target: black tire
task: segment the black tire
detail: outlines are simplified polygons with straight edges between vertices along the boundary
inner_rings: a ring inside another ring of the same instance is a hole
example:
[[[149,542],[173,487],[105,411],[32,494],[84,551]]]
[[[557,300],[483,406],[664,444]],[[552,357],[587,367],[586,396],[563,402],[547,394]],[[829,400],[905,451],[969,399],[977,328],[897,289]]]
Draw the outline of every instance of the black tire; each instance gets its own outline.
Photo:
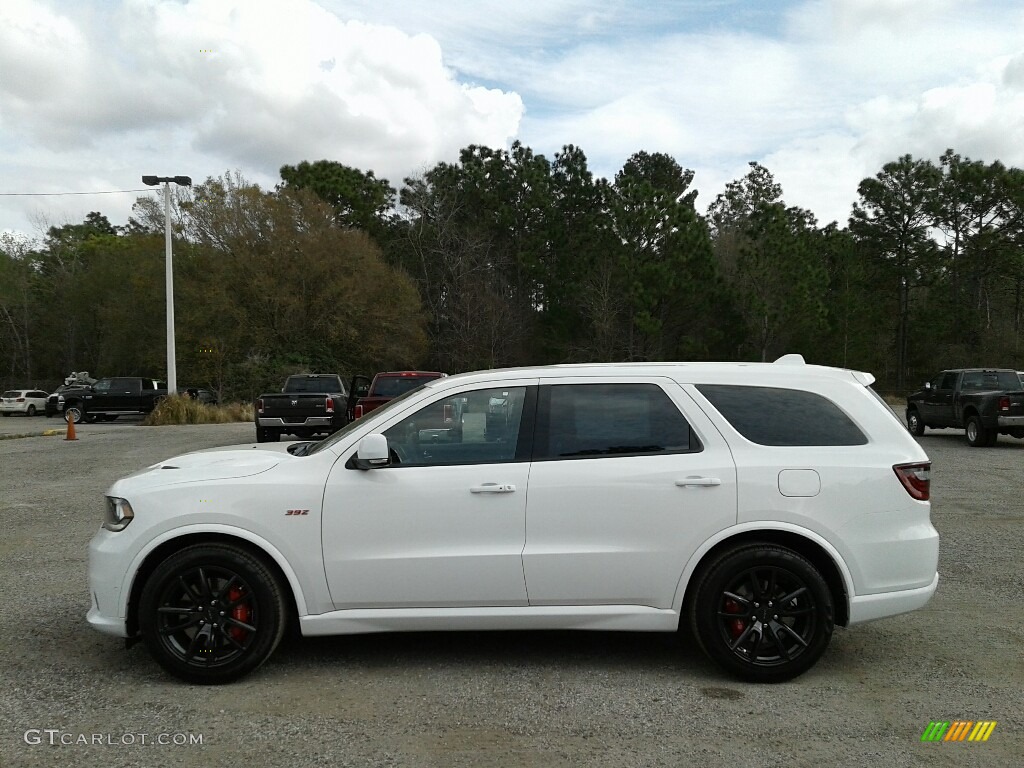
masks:
[[[268,659],[282,638],[287,621],[287,608],[283,589],[271,570],[258,558],[239,547],[223,544],[197,544],[175,553],[158,565],[143,587],[138,614],[142,637],[155,660],[170,674],[188,682],[202,684],[221,684],[231,682],[255,670]]]
[[[27,408],[27,417],[34,417],[36,414],[36,408],[33,404],[29,404]]]
[[[689,606],[690,628],[705,654],[729,673],[748,681],[771,683],[790,680],[813,666],[827,648],[834,628],[834,612],[831,594],[822,576],[811,562],[792,550],[766,543],[756,543],[725,551],[703,570]]]
[[[66,422],[72,421],[76,424],[81,423],[85,417],[84,410],[81,405],[75,402],[73,402],[66,405],[63,413],[63,417]]]
[[[912,409],[907,412],[907,423],[908,429],[914,436],[923,436],[925,433],[926,426],[920,416],[916,409]]]
[[[973,447],[987,447],[992,446],[995,442],[997,435],[994,430],[987,429],[982,425],[979,415],[973,414],[967,418],[965,425],[966,435],[968,444]]]
[[[256,439],[258,443],[271,442],[278,442],[279,438],[279,432],[272,428],[262,427],[256,426]]]
[[[1,414],[4,417],[8,417],[12,414],[8,412],[5,412]]]

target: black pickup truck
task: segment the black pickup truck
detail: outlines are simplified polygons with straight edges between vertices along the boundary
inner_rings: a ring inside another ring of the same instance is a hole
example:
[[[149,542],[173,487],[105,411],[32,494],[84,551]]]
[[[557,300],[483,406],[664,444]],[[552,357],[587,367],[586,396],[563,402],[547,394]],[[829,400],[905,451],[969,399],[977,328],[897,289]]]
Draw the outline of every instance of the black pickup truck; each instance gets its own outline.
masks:
[[[907,397],[906,416],[908,429],[917,436],[923,435],[926,428],[965,428],[968,443],[972,446],[981,447],[994,445],[1000,433],[1017,438],[1024,438],[1024,387],[1015,370],[971,368],[944,370],[920,390]]]
[[[78,423],[82,421],[90,422],[98,420],[112,421],[122,415],[150,414],[158,401],[167,395],[166,387],[162,382],[152,379],[137,377],[110,377],[97,380],[90,384],[72,385],[60,392],[57,399],[57,409],[67,421]]]
[[[352,418],[351,410],[355,397],[365,393],[365,377],[360,376],[355,378],[351,387],[347,388],[340,376],[333,374],[301,374],[288,377],[280,393],[262,394],[255,403],[256,442],[276,442],[281,435],[290,433],[300,438],[309,438],[316,434],[331,434],[347,424]]]

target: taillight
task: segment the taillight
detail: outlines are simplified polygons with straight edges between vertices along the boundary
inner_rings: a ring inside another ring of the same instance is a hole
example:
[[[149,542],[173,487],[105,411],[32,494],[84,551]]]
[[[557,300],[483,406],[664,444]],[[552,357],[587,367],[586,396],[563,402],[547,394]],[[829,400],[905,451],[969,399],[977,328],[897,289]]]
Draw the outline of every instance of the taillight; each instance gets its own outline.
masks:
[[[364,409],[361,404],[357,404],[354,408],[354,416],[353,414],[354,419],[361,418],[364,414]]]
[[[264,404],[262,398],[259,398],[256,402],[256,408],[258,413],[261,414],[264,412]]]
[[[16,402],[25,402],[25,398],[24,397],[20,397],[16,399]]]
[[[930,462],[895,465],[893,467],[894,471],[909,494],[916,500],[927,501],[930,497]]]
[[[325,399],[325,403],[326,413],[330,414],[334,414],[334,402],[332,397],[328,396]]]
[[[1004,396],[999,398],[998,405],[998,409],[1001,411],[1010,411],[1010,397]]]

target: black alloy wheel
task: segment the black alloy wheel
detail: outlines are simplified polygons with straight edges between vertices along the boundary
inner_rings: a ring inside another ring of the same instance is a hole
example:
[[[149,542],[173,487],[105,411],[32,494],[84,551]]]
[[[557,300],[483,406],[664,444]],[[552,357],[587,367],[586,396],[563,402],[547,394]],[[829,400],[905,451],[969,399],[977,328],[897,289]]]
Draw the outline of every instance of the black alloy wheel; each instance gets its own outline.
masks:
[[[691,627],[702,648],[710,658],[732,674],[752,682],[783,682],[801,674],[814,665],[827,648],[834,628],[834,614],[831,594],[822,576],[811,562],[792,550],[766,543],[746,546],[724,552],[704,571],[691,604]]]
[[[277,579],[266,565],[247,551],[231,545],[199,544],[174,553],[158,566],[144,586],[139,607],[139,623],[144,641],[157,662],[172,675],[191,683],[220,684],[233,681],[253,671],[267,660],[283,636],[286,622],[286,610],[284,593]]]

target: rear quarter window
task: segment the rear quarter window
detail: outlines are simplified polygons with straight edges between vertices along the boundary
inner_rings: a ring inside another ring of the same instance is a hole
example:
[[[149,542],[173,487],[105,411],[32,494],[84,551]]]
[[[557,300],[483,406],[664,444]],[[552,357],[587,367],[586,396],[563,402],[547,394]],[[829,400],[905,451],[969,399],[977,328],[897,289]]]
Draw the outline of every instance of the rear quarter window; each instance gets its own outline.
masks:
[[[867,444],[867,438],[852,420],[832,401],[818,394],[801,390],[777,388],[730,385],[697,385],[697,389],[739,433],[752,442],[768,446],[838,446]]]

